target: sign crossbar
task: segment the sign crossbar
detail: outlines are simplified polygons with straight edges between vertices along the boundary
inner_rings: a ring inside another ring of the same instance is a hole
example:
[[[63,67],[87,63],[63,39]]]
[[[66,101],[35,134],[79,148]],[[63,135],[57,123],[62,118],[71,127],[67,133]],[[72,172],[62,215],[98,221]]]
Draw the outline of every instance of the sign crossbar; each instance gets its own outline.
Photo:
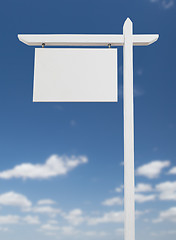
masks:
[[[115,35],[117,34],[111,35],[101,35],[79,34],[49,34],[51,35],[43,34],[38,35],[28,34],[19,34],[18,37],[20,41],[29,46],[42,46],[42,44],[45,44],[45,46],[107,46],[111,43],[111,46],[123,46],[124,44],[124,35]],[[133,40],[133,45],[136,46],[145,46],[149,45],[153,43],[158,39],[159,35],[157,34],[143,35],[137,34],[132,36]]]

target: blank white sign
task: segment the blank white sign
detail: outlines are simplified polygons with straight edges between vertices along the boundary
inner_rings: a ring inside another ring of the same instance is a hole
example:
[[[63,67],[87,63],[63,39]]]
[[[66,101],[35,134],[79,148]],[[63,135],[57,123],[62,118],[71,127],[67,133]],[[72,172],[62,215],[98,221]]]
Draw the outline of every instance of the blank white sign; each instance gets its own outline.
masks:
[[[33,101],[36,102],[117,102],[117,49],[68,49],[60,48],[56,49],[48,48],[35,48],[34,86]]]

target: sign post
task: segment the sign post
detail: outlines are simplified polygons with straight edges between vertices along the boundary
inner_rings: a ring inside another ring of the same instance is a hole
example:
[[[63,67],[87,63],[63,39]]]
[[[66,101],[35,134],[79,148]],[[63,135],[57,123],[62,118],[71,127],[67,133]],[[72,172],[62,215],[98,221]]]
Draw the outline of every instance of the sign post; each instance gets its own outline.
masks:
[[[89,34],[81,35],[77,34],[77,35],[68,34],[62,35],[58,34],[54,35],[18,35],[19,40],[26,44],[30,46],[82,46],[80,47],[89,46],[100,46],[105,47],[110,46],[114,47],[119,46],[123,46],[123,77],[124,75],[123,84],[123,98],[124,120],[124,240],[135,240],[135,195],[134,172],[134,121],[133,98],[133,46],[145,46],[149,45],[153,43],[158,40],[159,34],[145,35],[137,35],[133,34],[133,25],[131,20],[128,17],[124,24],[123,29],[123,35],[87,35]],[[117,98],[111,96],[113,100]],[[59,98],[59,102],[63,100]],[[107,99],[103,99],[105,100],[100,101],[107,101]],[[48,99],[49,102],[53,100]]]
[[[125,240],[135,240],[135,201],[134,194],[135,190],[134,183],[134,122],[133,99],[133,26],[131,20],[127,19],[123,27],[124,40],[123,53],[123,91],[124,125],[124,227],[125,229],[124,234]]]

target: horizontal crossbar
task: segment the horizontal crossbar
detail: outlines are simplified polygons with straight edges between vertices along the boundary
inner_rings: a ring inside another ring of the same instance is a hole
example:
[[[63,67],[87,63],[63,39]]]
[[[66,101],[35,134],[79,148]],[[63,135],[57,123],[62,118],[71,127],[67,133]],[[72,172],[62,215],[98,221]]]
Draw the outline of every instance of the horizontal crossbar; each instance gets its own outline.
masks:
[[[80,34],[39,34],[41,35],[35,34],[36,35],[28,34],[19,34],[18,37],[20,41],[29,46],[42,46],[40,45],[44,44],[47,46],[107,46],[111,43],[111,46],[123,46],[124,42],[124,35],[108,35],[110,34],[105,35],[99,34],[100,35]],[[133,36],[133,45],[136,46],[145,46],[149,45],[153,43],[158,40],[159,35],[157,34],[136,35],[138,34],[134,35]]]

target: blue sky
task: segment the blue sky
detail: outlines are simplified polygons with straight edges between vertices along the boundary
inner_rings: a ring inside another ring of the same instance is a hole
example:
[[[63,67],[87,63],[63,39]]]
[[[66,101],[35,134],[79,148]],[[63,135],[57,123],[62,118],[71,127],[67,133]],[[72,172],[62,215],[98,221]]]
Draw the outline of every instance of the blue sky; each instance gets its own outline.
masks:
[[[25,45],[18,41],[17,34],[22,33],[62,33],[121,34],[124,21],[129,16],[134,23],[134,33],[159,33],[160,37],[157,43],[147,47],[134,47],[135,130],[136,203],[136,239],[169,239],[174,240],[176,236],[175,226],[176,222],[176,151],[175,144],[176,140],[175,59],[176,49],[175,45],[176,37],[174,26],[176,19],[175,0],[145,0],[137,1],[93,0],[37,1],[7,0],[1,3],[0,14],[1,35],[0,40],[0,77],[1,81],[0,94],[0,219],[0,237],[5,240],[22,239],[70,239],[123,239],[123,138],[122,93],[119,93],[119,103],[32,103],[34,48]],[[122,48],[118,47],[118,64],[119,92],[122,88]]]

